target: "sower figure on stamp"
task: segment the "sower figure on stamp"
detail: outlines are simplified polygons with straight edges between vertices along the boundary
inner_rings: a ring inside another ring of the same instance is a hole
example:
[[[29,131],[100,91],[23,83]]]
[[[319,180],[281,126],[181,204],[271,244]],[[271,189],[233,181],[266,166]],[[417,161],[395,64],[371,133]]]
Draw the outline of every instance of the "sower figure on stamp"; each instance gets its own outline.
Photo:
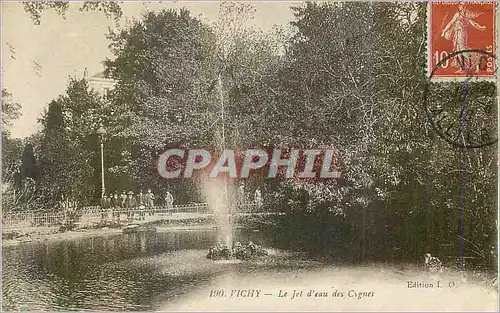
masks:
[[[484,31],[487,27],[479,24],[473,20],[482,13],[476,13],[466,9],[465,5],[462,1],[458,7],[458,12],[456,12],[450,21],[442,31],[441,36],[448,40],[452,40],[453,44],[453,52],[456,52],[471,49],[468,44],[469,30],[469,24],[479,31]],[[458,68],[457,73],[462,72],[468,72],[476,67],[476,71],[478,71],[480,54],[472,52],[456,56],[451,63],[453,67]],[[461,57],[461,61],[457,59]]]
[[[151,190],[152,189],[148,189],[146,196],[145,194],[147,210],[148,210],[150,216],[152,216],[154,213],[154,195]]]
[[[168,191],[167,190],[165,197],[165,207],[167,211],[171,214],[172,214],[172,210],[171,210],[173,206],[174,199],[172,194]]]

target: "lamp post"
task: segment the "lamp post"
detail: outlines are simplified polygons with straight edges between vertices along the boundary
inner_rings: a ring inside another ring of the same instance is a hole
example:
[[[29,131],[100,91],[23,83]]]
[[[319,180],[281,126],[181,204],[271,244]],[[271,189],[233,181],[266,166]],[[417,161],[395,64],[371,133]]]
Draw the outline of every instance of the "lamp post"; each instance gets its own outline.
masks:
[[[101,165],[101,198],[103,198],[105,193],[105,189],[104,170],[104,160],[103,149],[104,145],[103,142],[104,136],[106,133],[106,132],[101,122],[99,129],[98,128],[97,132],[100,136],[100,145]]]

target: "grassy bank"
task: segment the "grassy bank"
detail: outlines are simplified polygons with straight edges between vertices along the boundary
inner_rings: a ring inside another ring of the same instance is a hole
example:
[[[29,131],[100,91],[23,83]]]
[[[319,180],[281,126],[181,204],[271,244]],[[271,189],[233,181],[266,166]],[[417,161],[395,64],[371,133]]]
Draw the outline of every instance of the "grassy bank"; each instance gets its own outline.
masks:
[[[94,222],[90,221],[76,223],[70,226],[66,225],[58,225],[47,227],[26,227],[3,229],[2,234],[2,246],[11,246],[20,244],[40,241],[74,239],[123,233],[121,229],[129,223],[125,219],[118,222],[109,220]],[[146,227],[158,227],[172,229],[178,229],[195,227],[212,226],[216,223],[213,217],[198,216],[196,217],[190,216],[183,216],[174,214],[160,217],[155,216],[147,217],[144,221],[134,220],[132,224],[140,224]]]

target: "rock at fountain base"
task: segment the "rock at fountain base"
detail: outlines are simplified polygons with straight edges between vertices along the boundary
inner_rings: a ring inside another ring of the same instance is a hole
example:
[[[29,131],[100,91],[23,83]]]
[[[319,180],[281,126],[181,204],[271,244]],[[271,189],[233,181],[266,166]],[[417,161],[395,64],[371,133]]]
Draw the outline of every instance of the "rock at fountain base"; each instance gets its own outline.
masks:
[[[268,255],[268,252],[260,246],[253,243],[254,242],[249,241],[245,246],[238,242],[234,245],[233,249],[229,249],[225,244],[221,244],[210,247],[206,258],[213,260],[227,260],[235,258],[241,260],[249,260],[260,256],[264,256]]]

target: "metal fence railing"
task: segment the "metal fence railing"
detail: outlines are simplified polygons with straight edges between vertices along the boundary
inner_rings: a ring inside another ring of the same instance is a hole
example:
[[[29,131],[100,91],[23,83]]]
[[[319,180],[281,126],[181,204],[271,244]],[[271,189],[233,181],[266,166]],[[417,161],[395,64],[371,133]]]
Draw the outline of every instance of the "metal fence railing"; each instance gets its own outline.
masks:
[[[168,215],[176,213],[206,214],[214,214],[220,210],[212,208],[208,203],[191,203],[191,204],[167,206],[144,207],[128,208],[117,208],[103,209],[99,206],[91,206],[76,208],[70,208],[56,213],[35,211],[27,213],[4,213],[2,217],[2,228],[23,227],[55,226],[62,224],[71,216],[78,222],[86,220],[99,220],[104,216],[109,217],[120,217],[143,212],[146,216],[155,215]],[[233,211],[242,214],[262,213],[259,209],[261,205],[254,203],[238,203]]]
[[[4,215],[2,218],[2,228],[17,227],[26,227],[47,226],[51,226],[59,224],[65,220],[65,215],[61,213],[44,213],[35,212],[31,213],[21,213]]]

